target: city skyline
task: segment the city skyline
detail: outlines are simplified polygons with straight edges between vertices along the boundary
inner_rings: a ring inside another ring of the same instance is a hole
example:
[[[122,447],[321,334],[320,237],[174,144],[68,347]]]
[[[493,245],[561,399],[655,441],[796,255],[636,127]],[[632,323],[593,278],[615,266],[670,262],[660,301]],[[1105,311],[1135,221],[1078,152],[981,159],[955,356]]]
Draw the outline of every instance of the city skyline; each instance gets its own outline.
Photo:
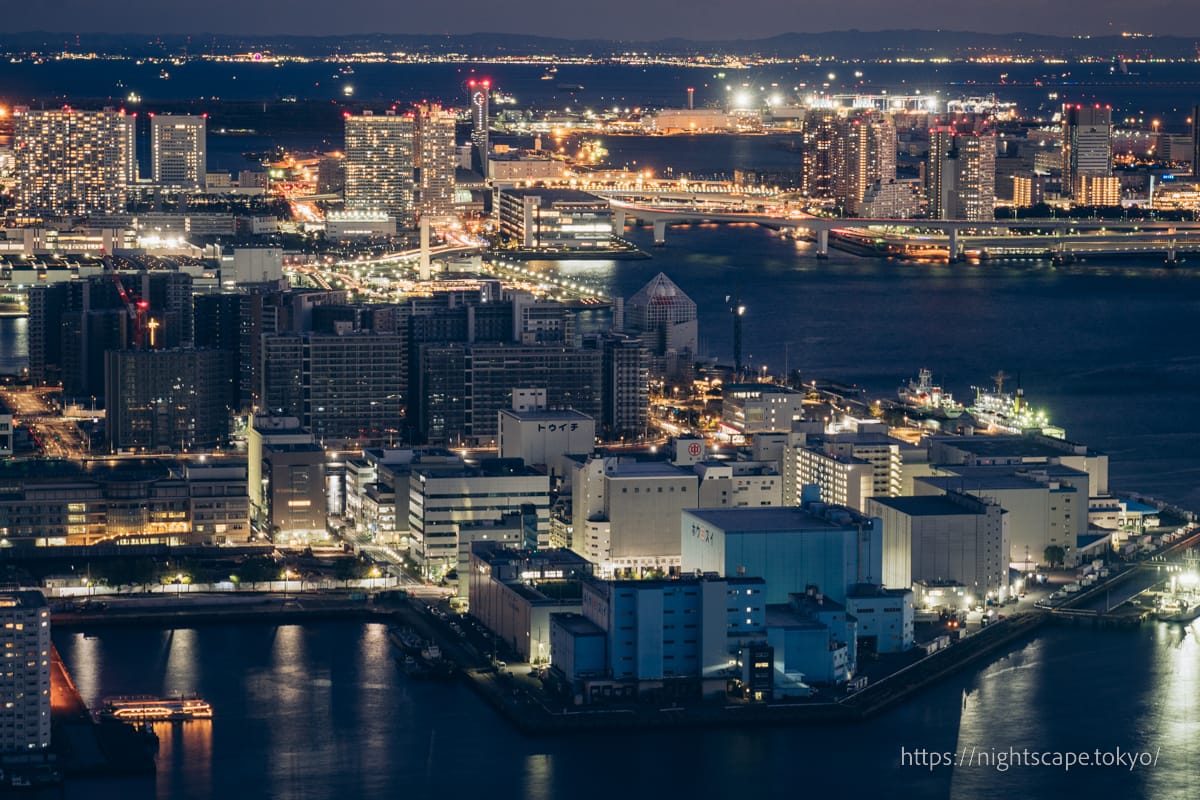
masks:
[[[453,15],[436,6],[390,6],[374,0],[347,0],[334,18],[326,14],[326,5],[315,0],[295,0],[286,4],[273,0],[248,7],[230,0],[216,0],[203,6],[167,6],[147,0],[132,0],[117,14],[87,0],[52,0],[9,10],[7,23],[11,31],[51,31],[65,35],[94,33],[327,35],[363,35],[374,32],[439,35],[486,33],[638,41],[691,37],[699,41],[770,38],[786,32],[952,30],[973,32],[1100,36],[1134,32],[1163,35],[1185,35],[1190,30],[1200,30],[1200,9],[1185,0],[1159,0],[1134,6],[1111,0],[1091,4],[1085,17],[1071,6],[1049,7],[1035,0],[1020,0],[1002,5],[978,3],[966,4],[939,0],[914,7],[873,0],[855,0],[849,3],[820,0],[797,7],[775,0],[751,0],[731,16],[713,1],[683,10],[674,0],[652,0],[636,3],[624,0],[584,20],[573,14],[544,14],[535,4],[523,0],[500,7],[478,0],[457,3]],[[62,19],[71,21],[70,28],[62,28]]]

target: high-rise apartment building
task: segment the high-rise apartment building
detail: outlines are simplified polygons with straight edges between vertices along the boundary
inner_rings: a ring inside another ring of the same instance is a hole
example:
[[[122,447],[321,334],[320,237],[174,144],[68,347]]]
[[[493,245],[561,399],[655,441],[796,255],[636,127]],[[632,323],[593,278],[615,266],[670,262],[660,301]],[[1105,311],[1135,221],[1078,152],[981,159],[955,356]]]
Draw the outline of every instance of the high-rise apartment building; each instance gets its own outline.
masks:
[[[1195,105],[1192,110],[1191,123],[1192,157],[1192,172],[1194,180],[1200,174],[1200,105]]]
[[[399,115],[392,111],[380,116],[366,110],[360,115],[346,115],[345,120],[345,204],[348,211],[385,212],[393,216],[400,227],[411,227],[415,224],[414,145],[415,122],[413,115]]]
[[[869,191],[877,184],[884,184],[894,181],[896,176],[896,129],[891,119],[877,112],[852,116],[838,121],[838,168],[834,177],[835,197],[849,215],[861,215]]]
[[[167,350],[114,350],[104,353],[105,381],[106,434],[112,451],[174,449],[190,450],[212,448],[224,443],[228,438],[230,423],[229,392],[232,363],[225,352],[218,350],[171,349]]]
[[[152,179],[157,186],[190,189],[203,189],[206,185],[206,115],[152,116],[151,127]]]
[[[995,203],[996,142],[994,133],[981,126],[964,123],[937,127],[930,131],[930,146],[927,169],[927,193],[929,204],[929,217],[936,219],[957,219],[973,221],[990,221],[994,219]]]
[[[801,190],[805,196],[822,199],[832,197],[835,189],[835,175],[838,157],[837,152],[837,115],[831,110],[815,110],[804,119],[802,147],[802,165]]]
[[[272,415],[297,417],[323,443],[346,441],[387,442],[398,438],[403,416],[403,387],[398,360],[403,341],[399,335],[353,332],[343,335],[306,332],[302,333],[269,335],[262,338],[262,407]]]
[[[572,408],[594,418],[598,417],[601,404],[601,352],[553,345],[518,345],[505,342],[468,344],[454,343],[420,345],[416,350],[409,406],[416,430],[430,443],[444,445],[473,442],[486,446],[498,436],[498,411],[512,407],[513,390],[525,388],[545,389],[549,408]]]
[[[601,414],[599,420],[604,436],[611,441],[623,436],[632,439],[645,435],[648,427],[650,354],[641,337],[617,333],[610,333],[585,340],[584,346],[598,349],[602,352],[601,375]]]
[[[416,145],[414,151],[416,169],[417,213],[420,218],[446,218],[453,215],[457,156],[455,137],[456,118],[454,112],[435,104],[417,107],[415,116],[416,128]]]
[[[1068,106],[1063,110],[1063,190],[1075,196],[1077,189],[1082,189],[1080,182],[1083,177],[1112,177],[1112,107],[1104,106],[1087,107],[1080,105]]]
[[[129,186],[136,181],[137,172],[134,141],[135,117],[118,110],[82,111],[68,107],[52,110],[34,110],[19,106],[14,111],[14,133],[16,209],[21,213],[55,215],[111,213],[124,213]]]
[[[51,743],[50,660],[50,612],[44,596],[38,591],[0,592],[0,650],[5,656],[0,675],[0,701],[3,705],[4,724],[0,724],[0,753],[14,753],[46,750]]]

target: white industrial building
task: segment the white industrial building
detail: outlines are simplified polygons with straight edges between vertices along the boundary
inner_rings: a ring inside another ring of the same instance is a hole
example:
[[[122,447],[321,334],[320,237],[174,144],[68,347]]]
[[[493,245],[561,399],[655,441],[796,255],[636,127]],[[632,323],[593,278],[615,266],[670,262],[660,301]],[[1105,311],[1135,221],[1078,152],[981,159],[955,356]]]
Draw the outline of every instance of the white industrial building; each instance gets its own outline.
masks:
[[[722,429],[731,434],[753,434],[778,431],[792,431],[794,422],[804,419],[804,393],[774,384],[751,383],[747,384],[727,384],[722,387]]]
[[[516,512],[525,514],[524,505],[532,515],[537,547],[549,546],[549,478],[543,473],[536,472],[517,459],[485,459],[478,467],[459,464],[414,464],[409,479],[409,539],[410,553],[424,576],[437,580],[459,567],[460,558],[459,530],[461,526],[489,522],[500,522],[505,514]]]
[[[679,521],[682,510],[699,506],[699,479],[696,474],[666,462],[657,461],[645,462],[627,458],[604,456],[574,461],[571,481],[574,524],[571,548],[596,565],[598,575],[610,576],[616,573],[670,572],[680,567]]]
[[[682,573],[713,573],[726,576],[755,576],[765,578],[770,603],[785,603],[790,595],[812,587],[835,602],[844,602],[850,586],[866,583],[905,589],[903,567],[910,555],[895,542],[890,550],[886,549],[880,522],[844,508],[814,503],[805,508],[790,507],[725,509],[691,509],[683,512],[680,528]]]
[[[1009,516],[997,502],[952,489],[946,495],[890,498],[874,498],[869,501],[869,513],[882,520],[884,539],[911,551],[911,576],[905,587],[915,581],[956,582],[968,588],[977,600],[988,598],[1001,601],[1007,598],[1009,590]]]
[[[594,450],[596,441],[596,427],[594,418],[575,410],[524,410],[500,410],[497,442],[501,458],[521,458],[529,465],[545,467],[553,479],[562,477],[567,468],[563,457],[574,455],[586,456]]]
[[[943,467],[939,476],[920,478],[913,483],[916,495],[939,495],[955,491],[987,499],[1000,505],[1008,514],[1009,563],[1026,565],[1026,569],[1043,562],[1046,548],[1052,546],[1063,548],[1066,564],[1071,567],[1079,562],[1079,539],[1088,533],[1089,499],[1086,494],[1089,477],[1086,473],[1069,468],[1048,466],[1023,469],[1004,466],[992,467]]]

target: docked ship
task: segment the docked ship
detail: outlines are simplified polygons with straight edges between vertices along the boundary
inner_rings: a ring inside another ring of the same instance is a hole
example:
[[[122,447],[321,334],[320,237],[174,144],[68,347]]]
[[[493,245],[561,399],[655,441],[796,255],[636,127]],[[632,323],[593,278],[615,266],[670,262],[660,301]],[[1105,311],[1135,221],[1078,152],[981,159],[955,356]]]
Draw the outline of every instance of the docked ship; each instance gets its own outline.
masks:
[[[98,713],[99,718],[130,722],[153,721],[181,721],[205,719],[212,719],[213,713],[211,705],[198,697],[183,697],[166,699],[150,697],[133,697],[131,698],[113,698],[104,701],[103,707]]]
[[[976,423],[993,431],[1018,434],[1033,430],[1058,438],[1065,438],[1063,430],[1050,424],[1048,417],[1044,411],[1034,411],[1025,400],[1023,390],[1019,385],[1014,394],[1004,392],[1003,386],[1007,376],[1002,371],[994,376],[995,388],[992,392],[975,387],[976,395],[974,404],[967,410]]]
[[[900,387],[898,396],[901,403],[919,413],[950,419],[955,419],[961,416],[965,410],[961,403],[957,403],[951,394],[943,391],[942,387],[933,384],[931,370],[921,368],[917,378]]]
[[[1175,623],[1188,623],[1200,617],[1200,600],[1193,598],[1175,597],[1171,598],[1164,598],[1155,608],[1154,617],[1160,621]]]
[[[389,632],[389,638],[394,646],[402,651],[411,655],[419,654],[425,645],[425,642],[411,629],[406,628],[398,632],[393,630]]]

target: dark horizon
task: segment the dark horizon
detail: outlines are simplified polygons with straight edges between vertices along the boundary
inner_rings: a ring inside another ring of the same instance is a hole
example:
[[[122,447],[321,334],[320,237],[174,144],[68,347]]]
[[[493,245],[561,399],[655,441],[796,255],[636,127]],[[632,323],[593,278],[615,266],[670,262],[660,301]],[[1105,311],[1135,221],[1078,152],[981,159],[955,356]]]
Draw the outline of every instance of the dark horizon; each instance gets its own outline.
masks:
[[[1037,33],[1062,36],[1105,36],[1129,31],[1158,35],[1177,35],[1180,30],[1200,31],[1200,8],[1188,0],[1153,0],[1132,6],[1119,0],[1098,0],[1088,6],[1086,16],[1069,4],[1048,7],[1039,0],[1015,0],[1003,5],[932,0],[919,5],[897,4],[880,0],[811,0],[801,7],[783,0],[745,0],[733,14],[726,5],[706,0],[685,8],[675,0],[620,0],[595,11],[558,13],[530,0],[515,0],[500,7],[485,0],[460,0],[451,16],[441,6],[382,3],[378,0],[342,0],[335,16],[322,0],[269,0],[249,5],[231,0],[214,0],[202,5],[168,6],[154,0],[129,0],[119,11],[87,0],[47,0],[8,9],[8,31],[40,32],[70,19],[73,27],[62,35],[123,32],[150,35],[213,35],[214,30],[229,30],[233,36],[280,35],[363,35],[384,30],[406,31],[411,35],[462,35],[463,30],[575,39],[584,31],[590,39],[646,42],[674,38],[713,41],[768,38],[782,31],[821,33],[851,30],[941,30],[945,25],[964,32],[1019,34],[1033,27]],[[1036,27],[1023,24],[1036,19]]]

